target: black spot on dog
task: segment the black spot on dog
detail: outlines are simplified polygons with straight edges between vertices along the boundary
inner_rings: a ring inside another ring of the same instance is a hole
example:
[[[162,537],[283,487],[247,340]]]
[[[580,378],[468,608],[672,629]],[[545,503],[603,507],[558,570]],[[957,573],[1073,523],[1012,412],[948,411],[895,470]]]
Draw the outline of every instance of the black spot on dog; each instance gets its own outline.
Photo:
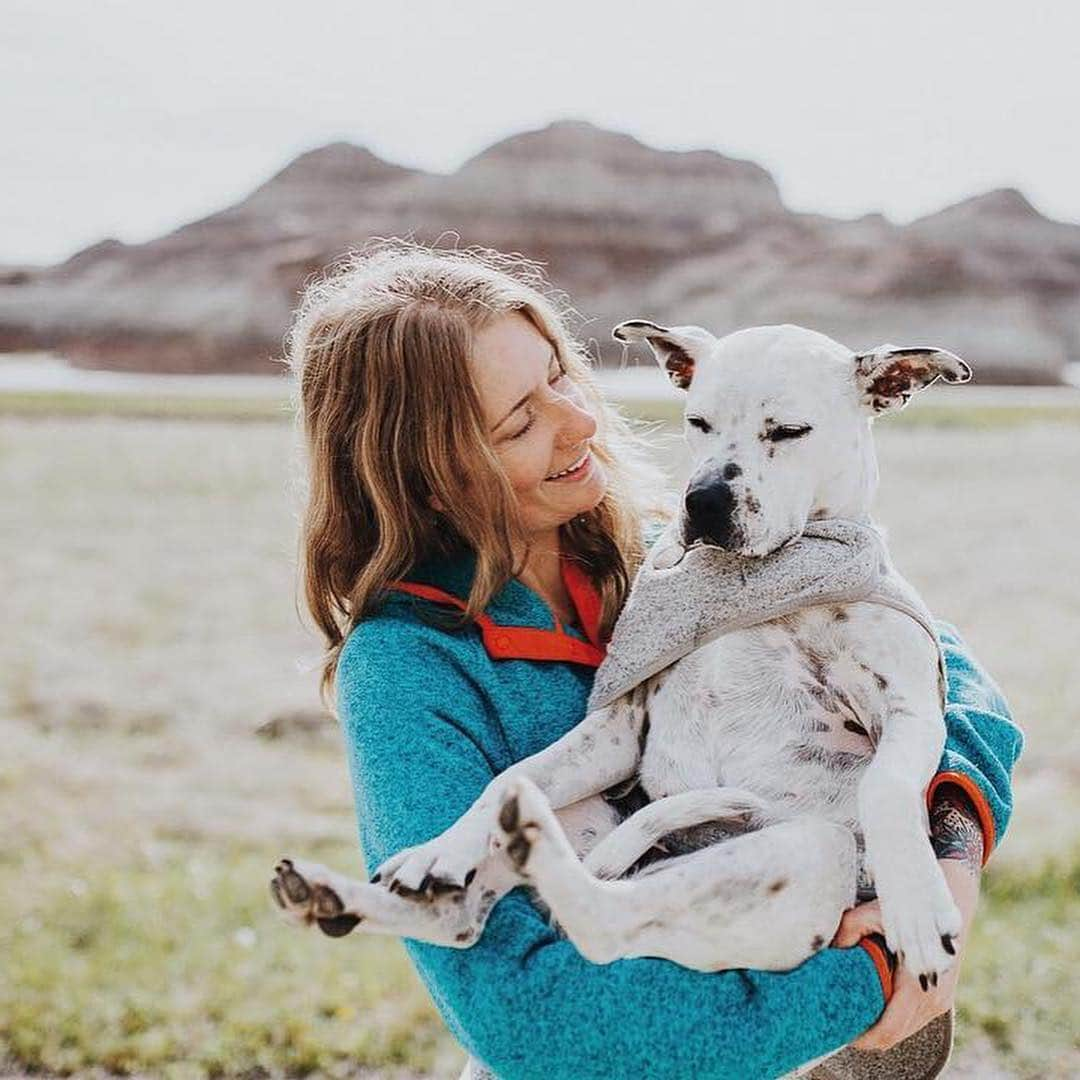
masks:
[[[460,932],[455,935],[455,941],[460,942],[465,942],[471,940],[475,934],[471,929],[467,929]]]
[[[832,615],[835,622],[845,622],[849,620],[849,616],[845,609],[841,606],[836,606],[831,609]]]
[[[648,738],[650,727],[650,720],[647,710],[638,736],[639,756],[644,755]]]
[[[786,887],[788,883],[786,879],[778,879],[770,884],[767,891],[771,894],[775,894],[781,891]]]
[[[888,680],[880,674],[875,672],[874,675],[875,682],[879,690],[884,691],[889,686]]]
[[[825,940],[821,935],[815,935],[811,943],[811,948],[815,953],[825,946]]]
[[[801,764],[817,765],[829,771],[839,772],[853,769],[865,764],[871,755],[870,751],[859,753],[835,750],[817,745],[801,745],[795,749],[795,760]]]
[[[735,479],[742,475],[742,469],[736,462],[728,462],[723,468],[722,473],[723,479],[729,481]]]
[[[507,853],[517,867],[521,868],[527,860],[531,851],[531,845],[525,837],[523,833],[517,832],[507,846]]]
[[[517,798],[513,797],[505,801],[500,809],[499,820],[499,825],[504,832],[510,833],[517,829],[520,817],[519,807]]]

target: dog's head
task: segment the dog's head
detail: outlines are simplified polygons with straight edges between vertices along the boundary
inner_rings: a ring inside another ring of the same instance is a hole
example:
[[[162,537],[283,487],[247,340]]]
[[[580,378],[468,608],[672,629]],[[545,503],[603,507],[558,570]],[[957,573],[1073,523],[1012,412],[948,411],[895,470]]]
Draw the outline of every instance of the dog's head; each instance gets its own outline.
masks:
[[[751,327],[720,338],[697,326],[663,327],[643,319],[619,323],[612,335],[620,342],[646,341],[674,385],[687,392],[684,425],[694,464],[682,503],[682,536],[684,547],[698,541],[748,556],[764,556],[801,534],[810,519],[832,517],[860,518],[867,514],[878,480],[869,422],[882,412],[903,407],[912,395],[940,378],[952,383],[967,382],[972,372],[963,360],[942,348],[883,345],[860,355],[820,333],[793,325]]]

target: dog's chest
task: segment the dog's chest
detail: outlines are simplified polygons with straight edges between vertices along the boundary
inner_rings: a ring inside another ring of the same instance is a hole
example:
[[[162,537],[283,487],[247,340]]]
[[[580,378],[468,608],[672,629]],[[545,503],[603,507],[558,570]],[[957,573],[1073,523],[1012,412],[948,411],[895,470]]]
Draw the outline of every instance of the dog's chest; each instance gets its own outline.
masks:
[[[649,724],[641,765],[641,783],[652,799],[696,788],[719,786],[742,787],[799,811],[821,812],[834,820],[854,821],[857,781],[873,753],[888,705],[886,680],[865,661],[858,643],[875,630],[872,605],[815,608],[715,640],[653,679],[647,697]]]

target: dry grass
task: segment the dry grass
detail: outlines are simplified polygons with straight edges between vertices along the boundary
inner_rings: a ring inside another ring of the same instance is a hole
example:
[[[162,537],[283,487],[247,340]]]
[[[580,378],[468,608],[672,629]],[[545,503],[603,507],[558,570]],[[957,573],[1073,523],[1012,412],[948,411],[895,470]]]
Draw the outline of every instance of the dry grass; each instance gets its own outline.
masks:
[[[357,870],[351,795],[335,728],[315,722],[317,643],[299,625],[293,603],[294,520],[288,490],[291,432],[286,423],[0,416],[0,588],[5,611],[0,706],[6,750],[0,760],[0,901],[7,916],[0,930],[0,1067],[90,1073],[95,1069],[150,1075],[454,1075],[462,1060],[393,941],[339,942],[293,933],[277,921],[265,896],[266,873],[282,850],[304,851]],[[1075,539],[1080,520],[1080,426],[1026,416],[1014,424],[964,422],[962,427],[880,424],[883,482],[879,516],[889,527],[896,560],[938,613],[954,622],[1005,689],[1030,740],[1017,777],[1018,814],[987,878],[984,904],[962,982],[962,1046],[955,1075],[1066,1076],[1080,1071],[1073,1035],[1078,1020],[1064,974],[1076,965],[1077,831],[1080,706],[1080,568]],[[678,476],[679,452],[661,450]]]

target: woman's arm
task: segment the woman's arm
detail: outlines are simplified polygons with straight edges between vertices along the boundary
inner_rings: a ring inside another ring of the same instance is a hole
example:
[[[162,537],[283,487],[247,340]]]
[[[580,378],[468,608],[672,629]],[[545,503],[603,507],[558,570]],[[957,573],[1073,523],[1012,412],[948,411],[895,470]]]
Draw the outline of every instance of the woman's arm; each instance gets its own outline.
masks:
[[[406,941],[408,951],[448,1026],[462,1044],[501,1077],[584,1080],[622,1075],[686,1077],[776,1076],[846,1043],[868,1027],[881,1012],[884,995],[874,962],[864,949],[824,949],[791,973],[695,972],[660,959],[623,960],[604,966],[589,963],[548,925],[519,888],[497,903],[479,943],[465,951]],[[362,844],[369,871],[398,849],[424,841],[453,824],[492,780],[498,725],[488,714],[485,695],[451,653],[418,628],[388,620],[384,627],[363,623],[343,655],[338,678],[340,710],[355,790]]]
[[[1013,722],[1006,702],[1000,690],[963,643],[957,631],[947,623],[937,622],[937,629],[946,663],[948,681],[945,714],[947,737],[937,774],[931,782],[928,792],[928,806],[933,806],[936,792],[941,788],[957,788],[967,796],[978,818],[983,836],[982,860],[984,864],[1005,833],[1012,811],[1011,772],[1024,746],[1023,734]]]

